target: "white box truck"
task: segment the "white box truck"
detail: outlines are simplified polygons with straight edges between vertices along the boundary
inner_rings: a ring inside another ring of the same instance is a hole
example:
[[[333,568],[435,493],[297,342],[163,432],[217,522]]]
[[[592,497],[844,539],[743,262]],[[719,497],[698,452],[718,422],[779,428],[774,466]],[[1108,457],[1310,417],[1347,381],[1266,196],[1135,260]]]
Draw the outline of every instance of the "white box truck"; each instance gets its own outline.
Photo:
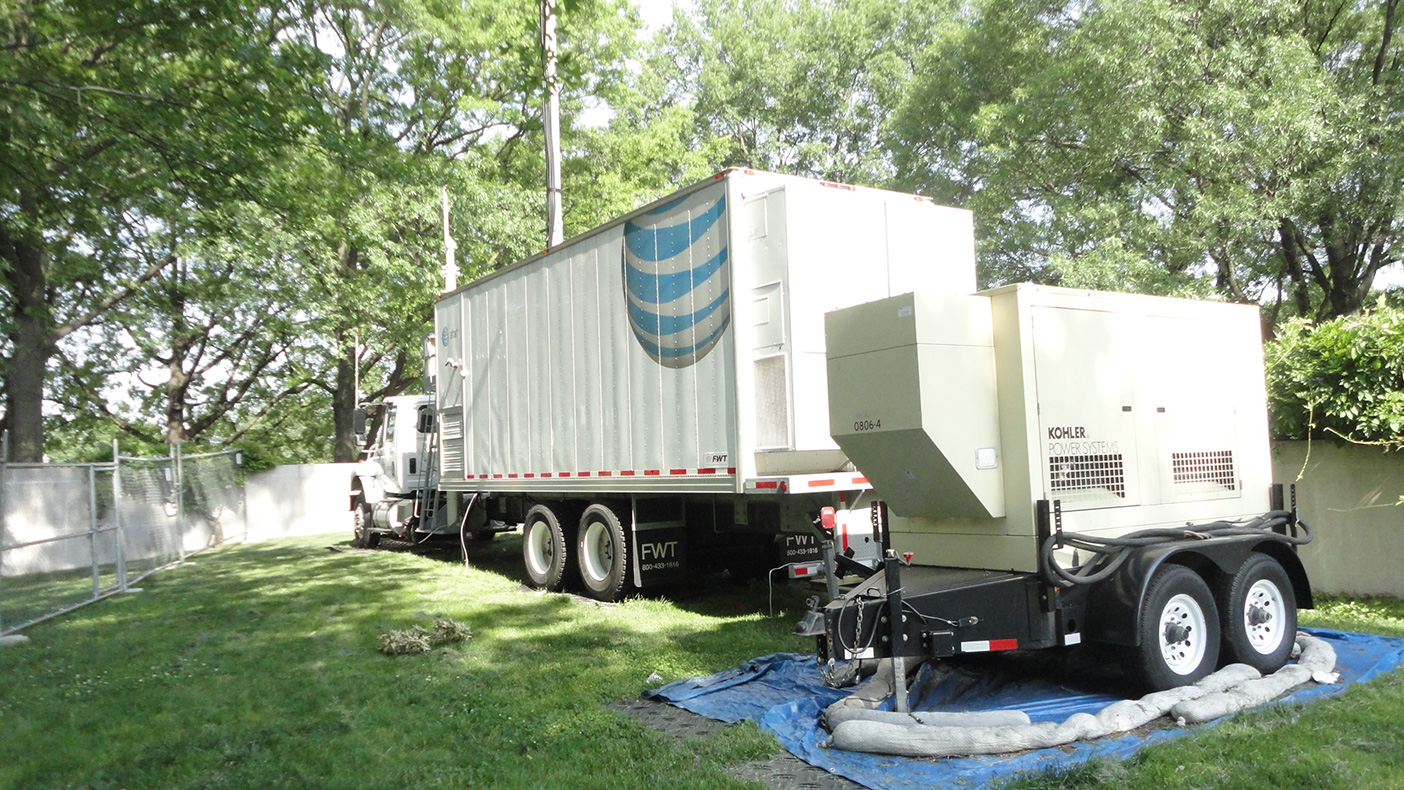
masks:
[[[363,546],[385,533],[414,538],[438,534],[481,536],[497,522],[524,525],[524,564],[533,584],[553,590],[572,585],[601,600],[719,566],[750,573],[785,567],[793,578],[819,573],[821,538],[833,537],[837,551],[876,565],[868,483],[830,437],[823,315],[834,309],[912,291],[964,294],[975,290],[971,213],[911,195],[733,168],[442,296],[436,306],[431,364],[437,422],[415,416],[428,402],[399,397],[382,406],[377,446],[352,478],[352,501]]]

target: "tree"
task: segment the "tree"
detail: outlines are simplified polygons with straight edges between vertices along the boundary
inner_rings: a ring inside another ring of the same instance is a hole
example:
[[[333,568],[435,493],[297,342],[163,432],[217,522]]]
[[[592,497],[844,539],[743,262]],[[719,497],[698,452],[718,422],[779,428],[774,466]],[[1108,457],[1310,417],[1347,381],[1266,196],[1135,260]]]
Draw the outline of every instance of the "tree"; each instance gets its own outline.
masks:
[[[1390,143],[1404,132],[1404,68],[1398,52],[1399,0],[1354,4],[1249,0],[1046,2],[976,0],[965,13],[945,22],[921,57],[918,78],[890,128],[901,184],[975,209],[986,282],[1034,278],[1080,285],[1120,281],[1120,287],[1157,292],[1200,292],[1207,282],[1228,299],[1274,303],[1299,314],[1326,317],[1347,314],[1361,307],[1377,271],[1399,260],[1404,211],[1404,149]]]
[[[663,104],[689,106],[694,117],[694,148],[707,149],[714,138],[725,142],[714,169],[731,166],[753,167],[846,182],[881,183],[896,175],[878,134],[887,115],[897,104],[912,73],[912,62],[927,29],[927,20],[955,3],[884,0],[700,0],[690,12],[676,11],[673,23],[661,33],[651,67],[666,78]]]
[[[96,324],[171,264],[169,256],[145,261],[131,249],[137,239],[185,220],[201,208],[252,193],[272,151],[298,126],[297,75],[312,54],[280,35],[290,19],[284,8],[249,5],[238,0],[74,0],[64,3],[22,3],[5,7],[0,71],[8,110],[0,119],[0,316],[4,331],[3,385],[14,460],[39,460],[44,450],[42,408],[47,370],[62,341]]]

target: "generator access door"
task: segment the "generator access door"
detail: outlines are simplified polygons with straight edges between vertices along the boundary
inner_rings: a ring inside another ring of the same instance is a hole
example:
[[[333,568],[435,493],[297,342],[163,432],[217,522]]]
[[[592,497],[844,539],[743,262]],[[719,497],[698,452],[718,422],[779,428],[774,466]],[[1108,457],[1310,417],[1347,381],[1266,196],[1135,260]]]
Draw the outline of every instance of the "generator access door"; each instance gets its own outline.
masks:
[[[1136,339],[1140,326],[1133,316],[1118,313],[1035,305],[1031,309],[1039,427],[1039,454],[1042,460],[1043,498],[1060,500],[1065,511],[1140,505],[1139,475],[1137,469],[1137,416],[1134,412],[1137,363]]]

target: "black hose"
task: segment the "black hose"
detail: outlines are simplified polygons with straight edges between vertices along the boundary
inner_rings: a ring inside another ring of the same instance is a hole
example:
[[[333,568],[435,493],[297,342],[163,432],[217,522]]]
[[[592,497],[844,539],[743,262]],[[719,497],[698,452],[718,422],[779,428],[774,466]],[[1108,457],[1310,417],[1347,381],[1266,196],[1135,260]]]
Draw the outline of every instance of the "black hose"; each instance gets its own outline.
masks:
[[[1100,582],[1108,578],[1117,571],[1135,549],[1181,541],[1240,536],[1260,536],[1292,545],[1304,545],[1312,540],[1310,528],[1298,518],[1295,522],[1301,530],[1301,537],[1274,531],[1292,523],[1295,516],[1290,511],[1276,510],[1246,521],[1219,521],[1176,528],[1156,528],[1137,531],[1117,537],[1104,537],[1075,533],[1057,533],[1045,539],[1040,550],[1041,566],[1059,587]],[[1095,558],[1077,568],[1062,568],[1052,555],[1057,547],[1070,547],[1093,554]]]

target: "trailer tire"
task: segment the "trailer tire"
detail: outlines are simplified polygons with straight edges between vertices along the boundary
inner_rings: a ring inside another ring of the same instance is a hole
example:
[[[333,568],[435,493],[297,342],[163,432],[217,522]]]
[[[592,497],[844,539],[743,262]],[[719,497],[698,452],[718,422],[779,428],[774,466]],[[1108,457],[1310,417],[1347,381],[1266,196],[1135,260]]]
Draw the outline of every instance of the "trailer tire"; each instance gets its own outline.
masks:
[[[371,549],[377,547],[380,540],[380,534],[373,530],[371,506],[363,501],[358,501],[354,506],[352,516],[354,543],[358,548]]]
[[[1152,576],[1140,605],[1135,626],[1139,636],[1139,645],[1127,649],[1123,663],[1129,676],[1149,691],[1159,691],[1191,684],[1210,674],[1217,666],[1220,645],[1219,618],[1213,595],[1204,580],[1192,570],[1181,565],[1167,564],[1160,567]]]
[[[619,600],[629,589],[629,542],[617,515],[608,505],[592,504],[583,512],[578,532],[577,552],[579,573],[586,594],[600,601],[611,602]]]
[[[1253,552],[1231,579],[1224,579],[1216,591],[1216,601],[1222,615],[1223,631],[1222,648],[1228,663],[1245,663],[1267,674],[1281,668],[1289,658],[1296,634],[1297,614],[1295,594],[1286,572],[1278,561],[1265,554]]]
[[[558,508],[539,503],[529,510],[524,521],[523,534],[523,556],[525,568],[533,586],[555,592],[562,590],[571,564],[570,547],[573,542],[567,534],[565,525]]]

